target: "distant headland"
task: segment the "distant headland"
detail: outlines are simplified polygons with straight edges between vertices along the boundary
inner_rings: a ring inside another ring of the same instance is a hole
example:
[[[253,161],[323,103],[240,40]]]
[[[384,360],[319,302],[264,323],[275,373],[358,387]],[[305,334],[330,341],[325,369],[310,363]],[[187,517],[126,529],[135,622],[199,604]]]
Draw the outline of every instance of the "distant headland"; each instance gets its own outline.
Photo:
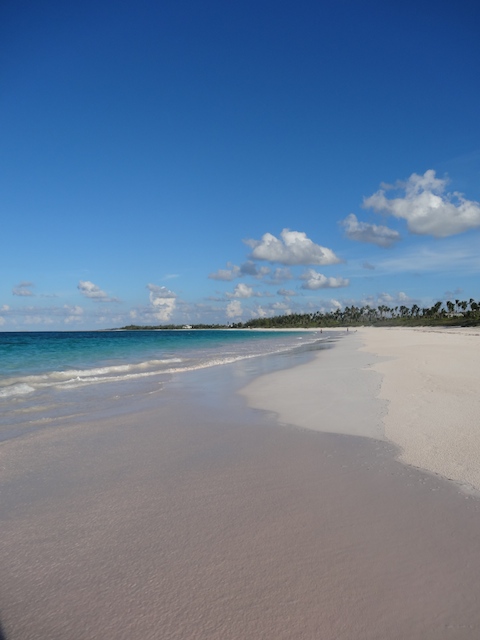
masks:
[[[480,301],[470,300],[440,301],[436,302],[432,307],[424,307],[414,304],[409,307],[405,305],[399,305],[391,307],[384,305],[373,307],[366,305],[359,307],[354,305],[328,312],[294,313],[279,315],[271,317],[254,318],[244,322],[227,324],[151,325],[147,326],[133,325],[124,326],[119,329],[128,331],[145,330],[189,330],[206,329],[295,328],[330,328],[350,326],[475,326],[480,324]]]

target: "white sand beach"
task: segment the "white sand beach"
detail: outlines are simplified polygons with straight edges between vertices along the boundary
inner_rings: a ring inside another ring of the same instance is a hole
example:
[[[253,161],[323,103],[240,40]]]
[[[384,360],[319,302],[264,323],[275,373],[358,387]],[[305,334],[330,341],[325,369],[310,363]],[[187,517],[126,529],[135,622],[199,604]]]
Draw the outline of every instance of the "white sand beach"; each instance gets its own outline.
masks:
[[[371,368],[378,358],[361,350],[364,341],[360,333],[344,329],[341,334],[337,331],[324,331],[323,335],[342,336],[328,348],[317,351],[314,360],[300,366],[272,373],[256,379],[240,391],[251,407],[274,412],[280,422],[318,431],[384,439],[383,417],[386,412],[386,403],[377,398],[382,376]]]
[[[346,334],[331,349],[319,351],[311,362],[254,379],[240,395],[233,393],[241,363],[185,375],[166,394],[132,399],[129,412],[108,416],[90,413],[78,423],[32,433],[0,444],[0,576],[0,636],[10,640],[246,640],[472,640],[480,635],[480,499],[460,492],[456,484],[400,462],[395,439],[407,443],[401,455],[409,462],[415,452],[415,428],[430,438],[441,453],[438,469],[445,472],[447,452],[460,464],[469,437],[468,471],[456,481],[475,481],[474,384],[465,386],[465,362],[474,362],[478,336],[370,329]],[[446,413],[436,407],[451,388],[450,418],[455,405],[460,444],[451,445],[453,428],[446,419],[438,435],[429,421]],[[419,466],[433,466],[434,450],[419,446]],[[402,401],[410,395],[410,425],[403,431]]]
[[[271,374],[253,382],[243,390],[250,406],[275,412],[281,422],[315,430],[363,436],[389,440],[400,447],[399,457],[405,463],[439,474],[464,486],[480,490],[480,329],[374,328],[362,328],[345,333],[332,350],[318,352],[314,361],[299,367]]]
[[[383,360],[373,365],[373,369],[383,375],[379,397],[388,402],[388,410],[384,420],[385,436],[401,448],[400,459],[409,464],[440,474],[461,484],[480,490],[480,328],[388,329],[364,328],[360,334],[365,343],[362,351],[378,355]]]

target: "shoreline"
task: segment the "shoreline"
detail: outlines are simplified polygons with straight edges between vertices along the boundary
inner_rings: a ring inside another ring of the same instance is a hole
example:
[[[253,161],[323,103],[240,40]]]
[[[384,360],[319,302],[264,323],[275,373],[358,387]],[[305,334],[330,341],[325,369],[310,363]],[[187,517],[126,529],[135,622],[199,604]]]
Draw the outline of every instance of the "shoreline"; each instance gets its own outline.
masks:
[[[451,640],[470,640],[480,630],[478,532],[480,528],[480,500],[461,494],[453,484],[403,464],[396,457],[397,449],[385,439],[314,431],[280,422],[271,411],[249,408],[238,387],[249,378],[254,385],[277,375],[306,382],[306,374],[336,364],[337,379],[303,391],[314,408],[322,397],[330,396],[323,406],[324,422],[331,424],[342,397],[341,380],[350,361],[355,360],[350,404],[346,403],[343,420],[358,421],[360,405],[368,416],[385,406],[385,401],[372,396],[382,375],[370,368],[381,363],[378,357],[359,351],[360,332],[340,338],[332,349],[317,351],[309,362],[263,375],[249,361],[177,376],[166,394],[132,399],[130,412],[107,416],[90,413],[82,422],[4,443],[0,449],[0,521],[2,528],[0,563],[0,624],[8,640],[111,640],[158,637],[159,629],[163,640],[243,640],[248,637],[260,640]],[[285,386],[271,390],[286,396]]]
[[[387,409],[386,403],[376,397],[381,383],[381,374],[369,369],[377,360],[376,356],[361,352],[360,333],[346,332],[335,341],[332,348],[316,352],[311,362],[256,378],[240,391],[250,407],[273,412],[277,415],[280,423],[287,424],[316,431],[368,437],[380,440],[384,439],[383,417]]]
[[[311,363],[260,377],[240,391],[251,407],[273,412],[280,423],[327,433],[340,433],[387,440],[398,447],[398,457],[402,462],[452,481],[467,491],[480,493],[480,432],[477,427],[480,410],[480,374],[478,366],[480,359],[480,330],[464,329],[360,327],[357,331],[346,334],[337,341],[332,351],[318,352]]]
[[[388,410],[384,420],[386,437],[400,448],[399,459],[408,464],[438,474],[463,486],[465,490],[480,491],[480,431],[478,427],[478,417],[480,413],[480,368],[480,330],[465,329],[395,328],[380,330],[373,328],[363,328],[360,333],[365,342],[363,350],[382,358],[372,368],[383,376],[379,398],[388,402]]]

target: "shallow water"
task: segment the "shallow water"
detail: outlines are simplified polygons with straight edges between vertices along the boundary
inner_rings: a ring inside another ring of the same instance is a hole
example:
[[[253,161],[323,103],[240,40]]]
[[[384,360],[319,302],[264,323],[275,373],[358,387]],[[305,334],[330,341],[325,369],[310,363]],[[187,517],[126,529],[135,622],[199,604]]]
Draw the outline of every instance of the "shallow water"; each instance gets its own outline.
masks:
[[[84,419],[90,415],[98,417],[119,414],[127,411],[134,397],[164,394],[174,381],[185,374],[214,367],[220,369],[233,363],[239,363],[238,372],[254,376],[276,368],[290,366],[292,359],[305,358],[313,350],[327,346],[338,337],[338,332],[277,332],[217,330],[193,331],[180,331],[0,333],[0,442],[35,431]]]

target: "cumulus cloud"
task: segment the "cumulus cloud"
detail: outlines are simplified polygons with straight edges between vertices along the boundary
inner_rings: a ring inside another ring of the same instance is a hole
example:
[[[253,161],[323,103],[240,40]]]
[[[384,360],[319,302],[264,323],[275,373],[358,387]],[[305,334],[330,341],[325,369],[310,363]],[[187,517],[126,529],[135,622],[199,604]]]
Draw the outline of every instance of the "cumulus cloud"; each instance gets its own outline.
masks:
[[[241,317],[243,313],[243,309],[240,301],[238,300],[233,300],[227,305],[226,310],[226,316],[229,318],[236,318]]]
[[[371,296],[367,296],[360,301],[354,303],[358,305],[368,305],[372,307],[377,307],[381,305],[384,305],[392,307],[411,304],[416,301],[402,291],[400,291],[393,294],[386,292],[382,292]]]
[[[240,266],[240,272],[241,276],[251,276],[260,279],[270,274],[271,270],[269,266],[259,266],[251,260],[248,260]]]
[[[480,227],[480,203],[468,200],[459,192],[446,193],[448,180],[437,178],[434,170],[428,170],[422,175],[412,174],[406,182],[399,182],[394,185],[382,185],[381,189],[371,196],[364,199],[363,207],[372,209],[377,212],[406,220],[408,228],[412,233],[437,237],[445,237],[458,234],[472,229]],[[386,198],[386,190],[399,189],[404,194],[400,197]]]
[[[233,293],[226,293],[227,298],[249,298],[253,296],[254,292],[253,288],[249,286],[244,283],[240,283],[236,285]]]
[[[268,312],[261,306],[260,305],[253,309],[252,309],[251,313],[252,317],[257,318],[264,318],[268,316]]]
[[[82,322],[82,317],[84,312],[83,308],[77,305],[74,306],[64,305],[64,309],[65,309],[68,315],[64,318],[64,323],[67,324]]]
[[[63,309],[66,309],[69,315],[79,316],[83,314],[85,310],[81,307],[77,305],[72,306],[68,305],[64,305]]]
[[[275,262],[286,265],[327,265],[339,263],[340,259],[336,256],[332,250],[316,244],[311,240],[307,236],[304,232],[292,231],[288,229],[283,229],[279,238],[269,233],[264,234],[260,240],[249,239],[244,242],[253,249],[250,258],[258,260],[264,260],[270,262]]]
[[[266,284],[278,285],[292,279],[293,276],[289,268],[286,267],[282,268],[279,267],[272,271],[269,278],[265,280]]]
[[[167,289],[166,287],[148,283],[147,288],[150,292],[149,296],[150,302],[153,308],[153,316],[160,321],[165,322],[170,320],[176,308],[177,297],[175,293]]]
[[[285,302],[278,301],[270,305],[270,309],[277,312],[279,311],[284,313],[288,315],[292,313],[292,310],[289,305]]]
[[[313,269],[309,269],[303,274],[300,277],[304,282],[301,287],[303,289],[310,290],[314,290],[330,288],[337,288],[349,286],[349,280],[340,277],[336,278],[332,277],[327,277],[322,274],[317,272]]]
[[[227,269],[220,269],[213,273],[209,274],[208,278],[216,280],[225,281],[231,281],[237,278],[241,275],[240,267],[236,265],[230,264],[232,263],[227,263]]]
[[[270,273],[270,268],[265,266],[258,266],[253,261],[249,260],[239,266],[229,262],[226,269],[220,269],[213,273],[209,274],[210,279],[225,281],[231,281],[237,278],[247,276],[251,276],[257,278],[262,278]]]
[[[27,281],[23,281],[18,284],[12,289],[12,294],[16,296],[34,296],[34,293],[30,289],[35,285],[31,282]]]
[[[297,295],[295,291],[293,290],[283,289],[279,289],[277,292],[278,295],[289,297],[295,296]]]
[[[240,271],[240,275],[247,275],[251,276],[256,277],[259,275],[259,269],[258,267],[253,261],[249,260],[241,265],[239,271]],[[267,273],[269,270],[267,266],[267,268]]]
[[[119,302],[118,298],[111,297],[98,286],[90,281],[80,281],[77,287],[82,294],[86,297],[95,301],[100,302]]]
[[[383,225],[369,224],[358,220],[355,214],[351,213],[343,220],[340,223],[345,230],[346,237],[352,240],[356,241],[376,244],[378,246],[386,248],[391,246],[401,238],[400,233]]]

